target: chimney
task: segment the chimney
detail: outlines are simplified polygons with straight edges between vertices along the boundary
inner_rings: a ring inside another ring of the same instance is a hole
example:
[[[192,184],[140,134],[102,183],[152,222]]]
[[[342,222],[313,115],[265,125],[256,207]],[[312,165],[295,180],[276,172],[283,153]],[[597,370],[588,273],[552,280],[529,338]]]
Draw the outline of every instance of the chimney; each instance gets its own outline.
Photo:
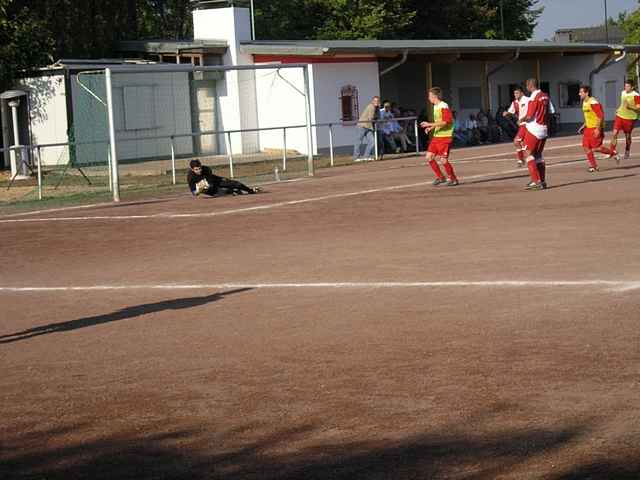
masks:
[[[248,6],[249,2],[245,0],[191,0],[193,12],[194,40],[226,40],[229,47],[224,63],[232,65],[253,63],[251,56],[243,55],[240,51],[241,42],[252,41],[251,28],[251,15]]]

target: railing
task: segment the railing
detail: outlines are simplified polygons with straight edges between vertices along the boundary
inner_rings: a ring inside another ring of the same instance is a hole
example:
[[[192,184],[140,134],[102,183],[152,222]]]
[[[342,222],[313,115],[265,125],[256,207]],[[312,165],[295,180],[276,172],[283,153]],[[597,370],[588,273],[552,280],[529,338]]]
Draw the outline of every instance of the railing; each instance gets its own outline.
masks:
[[[209,135],[216,135],[225,139],[225,147],[230,177],[235,178],[235,163],[232,142],[232,134],[256,133],[272,131],[282,131],[282,170],[287,172],[288,154],[287,148],[289,131],[308,127],[304,124],[273,127],[226,130],[216,130],[141,137],[126,139],[122,138],[116,139],[118,143],[168,140],[171,164],[171,180],[174,186],[177,182],[177,155],[176,140],[182,138],[194,138]],[[33,173],[33,165],[26,162],[29,156],[35,161],[39,200],[43,199],[43,186],[42,177],[43,173],[42,156],[42,149],[67,147],[71,148],[84,146],[107,145],[111,144],[108,139],[88,142],[62,142],[45,144],[21,145],[0,149],[0,154],[7,152],[22,151],[20,162],[8,185],[10,189],[24,162]],[[408,116],[399,118],[371,121],[374,125],[373,133],[374,141],[374,160],[380,160],[380,125],[391,122],[413,122],[416,154],[420,154],[419,143],[419,128],[417,116]],[[311,124],[312,129],[327,128],[328,136],[329,163],[331,167],[335,166],[336,149],[334,135],[335,128],[358,127],[358,121],[348,126],[339,121]],[[114,175],[118,172],[117,168],[112,170],[111,154],[107,154],[107,166],[109,181],[109,188],[113,190]],[[90,183],[83,171],[79,169],[86,180]],[[318,130],[316,130],[316,145],[318,136]]]

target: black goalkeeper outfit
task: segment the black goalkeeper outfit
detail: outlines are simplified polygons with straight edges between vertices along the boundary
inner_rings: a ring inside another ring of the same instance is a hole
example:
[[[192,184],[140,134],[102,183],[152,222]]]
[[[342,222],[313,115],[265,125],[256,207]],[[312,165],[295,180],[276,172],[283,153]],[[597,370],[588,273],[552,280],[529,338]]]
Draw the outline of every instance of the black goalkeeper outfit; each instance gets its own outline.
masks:
[[[213,173],[210,167],[206,166],[202,166],[202,173],[199,175],[190,170],[187,176],[187,181],[191,192],[195,195],[196,193],[196,185],[203,180],[207,181],[209,185],[208,189],[201,193],[213,196],[222,193],[247,193],[252,194],[256,192],[251,188],[237,181],[218,176]]]

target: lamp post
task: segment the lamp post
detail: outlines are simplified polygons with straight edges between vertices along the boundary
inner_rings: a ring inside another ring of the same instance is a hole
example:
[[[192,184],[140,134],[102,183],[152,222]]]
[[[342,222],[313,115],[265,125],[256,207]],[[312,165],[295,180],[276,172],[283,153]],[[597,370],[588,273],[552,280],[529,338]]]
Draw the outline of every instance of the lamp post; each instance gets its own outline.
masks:
[[[503,0],[500,0],[500,11],[501,23],[501,27],[502,39],[505,40],[505,32],[504,13],[504,4]]]
[[[20,98],[14,98],[8,102],[8,106],[11,108],[12,116],[12,121],[14,141],[13,149],[10,154],[11,164],[11,174],[13,179],[24,179],[28,178],[22,153],[20,142],[18,115],[18,109],[20,105]]]
[[[608,19],[607,0],[604,0],[604,13],[605,21],[604,25],[605,27],[606,43],[609,44],[609,36]]]

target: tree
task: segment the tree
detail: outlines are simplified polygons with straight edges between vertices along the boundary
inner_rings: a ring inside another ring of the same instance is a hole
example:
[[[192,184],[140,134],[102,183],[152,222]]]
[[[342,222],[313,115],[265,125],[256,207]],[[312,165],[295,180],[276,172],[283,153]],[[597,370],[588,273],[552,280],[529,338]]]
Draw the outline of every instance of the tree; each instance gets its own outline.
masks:
[[[531,37],[542,8],[537,8],[538,0],[322,0],[256,0],[256,19],[258,38],[265,39],[437,39],[460,38],[502,38],[500,5],[504,6],[505,39],[525,40]]]
[[[49,32],[44,24],[36,18],[28,8],[24,7],[10,15],[10,9],[14,6],[12,0],[0,0],[0,92],[12,87],[14,79],[23,71],[32,69],[45,64],[51,61],[50,52],[53,45],[53,41]]]
[[[625,43],[636,44],[640,43],[640,8],[632,12],[620,15],[618,20],[618,24],[621,25],[626,34]]]

